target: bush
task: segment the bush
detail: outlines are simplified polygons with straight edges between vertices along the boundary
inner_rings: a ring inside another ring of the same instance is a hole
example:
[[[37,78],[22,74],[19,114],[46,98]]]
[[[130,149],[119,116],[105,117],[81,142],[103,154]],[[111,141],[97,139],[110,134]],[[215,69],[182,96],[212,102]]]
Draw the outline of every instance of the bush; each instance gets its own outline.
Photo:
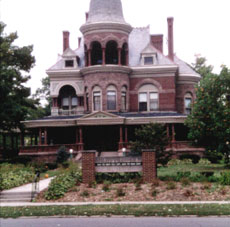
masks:
[[[106,192],[110,191],[110,188],[111,182],[107,181],[106,180],[103,184],[102,190]]]
[[[207,159],[203,159],[203,158],[199,160],[198,164],[201,165],[209,165],[212,163]]]
[[[192,172],[187,172],[189,171],[185,172],[177,172],[177,174],[175,178],[176,181],[180,181],[182,178],[186,178],[190,177],[191,173]]]
[[[190,185],[190,180],[187,178],[182,178],[180,182],[181,182],[182,186],[186,186]]]
[[[2,163],[0,166],[1,170],[0,177],[0,190],[4,190],[13,188],[14,187],[20,186],[27,183],[32,182],[34,177],[34,168],[32,167],[27,167],[22,164],[18,164]]]
[[[222,172],[220,177],[219,180],[219,181],[221,185],[230,185],[230,171],[228,172]]]
[[[125,192],[124,192],[122,187],[121,187],[117,189],[116,193],[117,197],[120,197],[125,196]]]
[[[174,182],[170,181],[169,183],[168,181],[166,188],[167,190],[171,190],[176,189],[176,184]]]
[[[45,199],[50,200],[55,200],[60,198],[64,196],[67,191],[68,191],[77,184],[77,183],[82,181],[82,177],[81,172],[77,170],[78,168],[76,165],[72,164],[71,163],[69,169],[64,171],[51,181],[51,182],[46,193],[45,194]]]
[[[192,163],[197,164],[199,162],[200,158],[200,156],[196,155],[186,154],[184,154],[180,156],[180,160],[189,159],[193,160],[192,161]]]
[[[70,156],[68,152],[66,151],[66,147],[64,146],[62,146],[58,149],[57,154],[57,158],[56,162],[59,163],[63,163],[68,160],[69,156]]]

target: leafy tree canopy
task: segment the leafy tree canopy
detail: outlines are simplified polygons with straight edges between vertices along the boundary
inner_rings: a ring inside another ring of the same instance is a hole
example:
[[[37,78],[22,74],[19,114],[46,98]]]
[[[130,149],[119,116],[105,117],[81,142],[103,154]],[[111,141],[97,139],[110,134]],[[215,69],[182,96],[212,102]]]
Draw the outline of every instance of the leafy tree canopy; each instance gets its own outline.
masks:
[[[171,156],[171,152],[166,152],[166,147],[168,144],[167,132],[166,131],[165,125],[155,123],[155,124],[151,123],[146,125],[142,125],[141,127],[136,129],[135,132],[136,140],[132,143],[132,147],[134,151],[141,152],[142,149],[151,149],[155,150],[157,159],[157,162],[163,164],[167,164],[168,161]]]
[[[230,85],[230,70],[224,65],[219,75],[215,74],[210,71],[211,67],[208,68],[202,78],[199,85],[196,88],[196,101],[194,102],[191,115],[189,115],[186,121],[187,126],[190,128],[189,139],[196,141],[197,144],[205,147],[212,152],[216,151],[221,153],[225,155],[226,161],[229,161],[230,149]],[[201,67],[203,71],[204,67],[202,66]]]
[[[12,33],[8,35],[4,33],[5,23],[0,22],[0,83],[0,121],[1,129],[9,131],[21,127],[20,122],[26,119],[29,114],[31,109],[35,109],[35,103],[36,103],[33,99],[29,98],[30,94],[30,89],[24,85],[31,77],[27,75],[23,75],[23,72],[28,73],[35,63],[35,59],[32,55],[33,47],[31,46],[18,47],[13,44],[18,37],[16,33]]]

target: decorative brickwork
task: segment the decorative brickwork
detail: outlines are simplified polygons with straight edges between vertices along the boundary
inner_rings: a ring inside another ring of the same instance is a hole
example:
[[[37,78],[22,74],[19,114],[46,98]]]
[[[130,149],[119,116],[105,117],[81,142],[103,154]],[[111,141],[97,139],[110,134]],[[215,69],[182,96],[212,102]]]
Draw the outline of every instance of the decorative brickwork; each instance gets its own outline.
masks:
[[[86,151],[82,152],[82,174],[83,182],[84,184],[88,184],[94,181],[95,181],[95,155],[96,151]]]
[[[157,178],[157,174],[156,157],[156,153],[154,151],[150,150],[143,150],[142,153],[142,159],[143,177],[143,181],[146,183],[150,183],[155,179]]]

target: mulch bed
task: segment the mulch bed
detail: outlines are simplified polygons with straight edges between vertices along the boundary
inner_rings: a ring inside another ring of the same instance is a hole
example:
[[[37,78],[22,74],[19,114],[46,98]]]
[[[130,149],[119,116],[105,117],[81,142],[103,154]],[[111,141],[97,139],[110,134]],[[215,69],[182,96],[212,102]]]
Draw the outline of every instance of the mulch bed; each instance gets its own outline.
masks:
[[[141,184],[138,189],[135,184],[129,183],[113,184],[109,186],[109,191],[104,192],[103,188],[103,184],[97,184],[95,188],[89,187],[88,185],[82,184],[76,186],[66,193],[64,197],[54,201],[50,200],[49,201],[45,200],[44,195],[46,190],[41,192],[37,198],[35,202],[88,202],[111,201],[219,201],[230,200],[230,186],[223,186],[213,183],[191,183],[186,186],[179,182],[172,182],[158,181],[152,184]],[[117,191],[121,189],[124,192],[125,196],[118,196]]]

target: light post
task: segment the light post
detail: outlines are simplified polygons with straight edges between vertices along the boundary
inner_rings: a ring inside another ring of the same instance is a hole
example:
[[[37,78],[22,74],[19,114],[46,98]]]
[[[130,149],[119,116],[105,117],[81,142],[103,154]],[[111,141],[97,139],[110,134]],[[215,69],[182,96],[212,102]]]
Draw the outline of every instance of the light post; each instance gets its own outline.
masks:
[[[70,159],[72,162],[73,154],[73,149],[70,149],[69,151],[70,155]]]
[[[123,156],[127,155],[125,154],[126,150],[126,149],[124,146],[122,149]]]

